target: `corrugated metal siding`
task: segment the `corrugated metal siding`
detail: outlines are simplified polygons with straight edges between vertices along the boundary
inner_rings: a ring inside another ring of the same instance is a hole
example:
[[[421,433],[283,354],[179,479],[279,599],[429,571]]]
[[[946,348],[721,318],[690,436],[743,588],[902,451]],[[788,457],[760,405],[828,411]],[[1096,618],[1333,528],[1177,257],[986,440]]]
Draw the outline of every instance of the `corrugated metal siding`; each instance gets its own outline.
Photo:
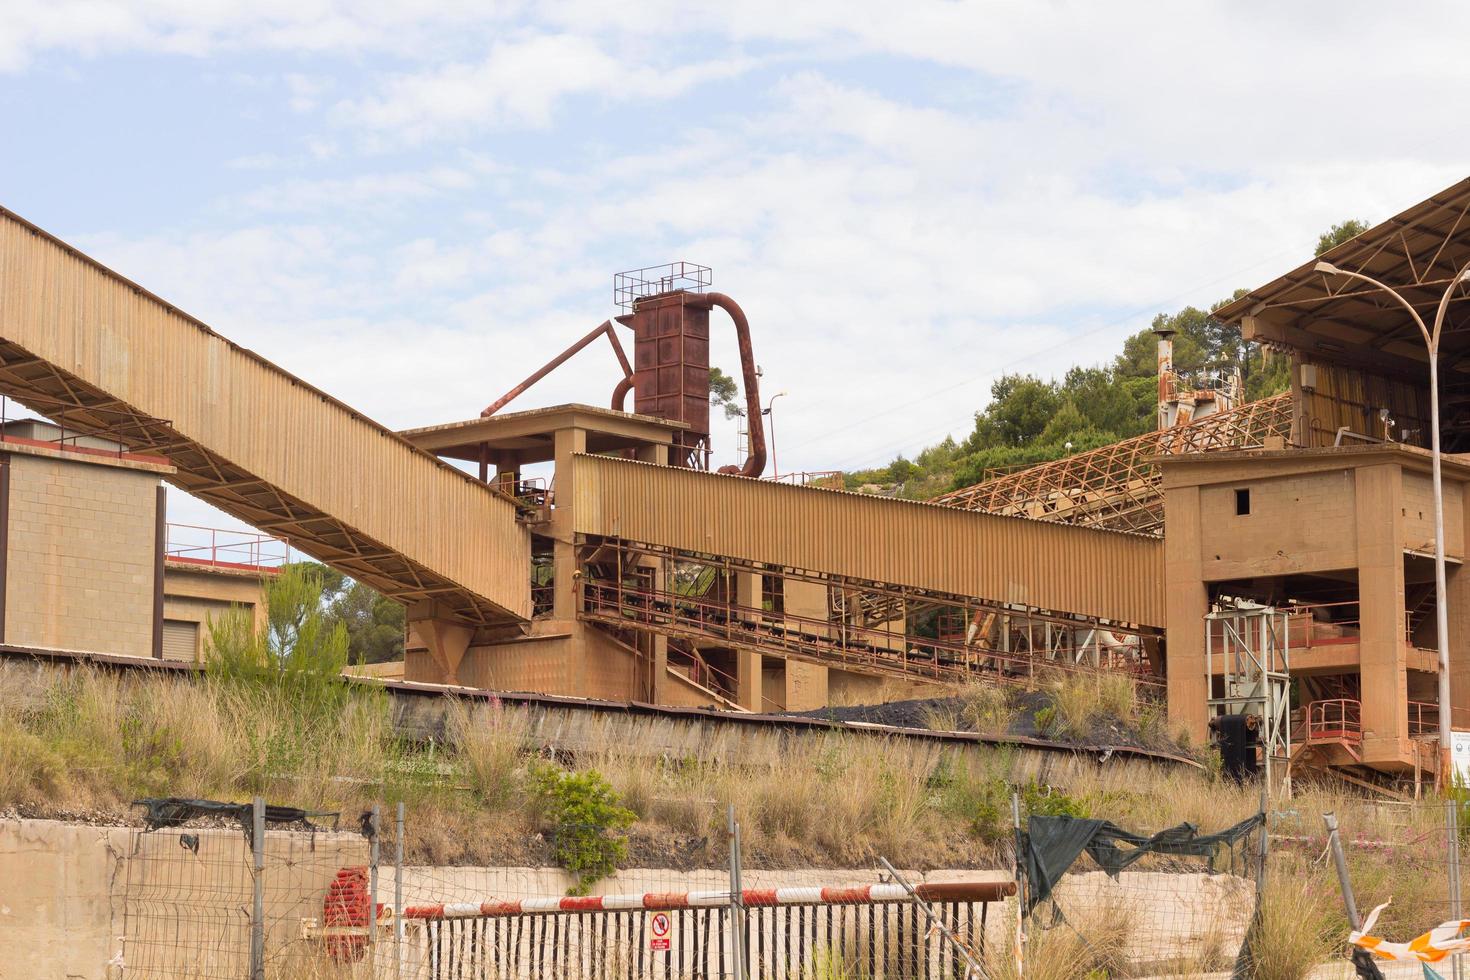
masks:
[[[1333,446],[1338,428],[1346,426],[1350,431],[1380,439],[1385,435],[1379,409],[1388,409],[1394,421],[1395,439],[1404,429],[1419,433],[1405,441],[1426,448],[1428,443],[1430,410],[1427,400],[1427,386],[1417,386],[1404,381],[1373,374],[1359,368],[1325,363],[1315,363],[1315,388],[1301,391],[1305,444],[1309,447]]]
[[[1037,607],[1158,627],[1164,625],[1163,542],[1157,538],[964,511],[953,508],[778,484],[582,454],[575,458],[573,474],[575,526],[580,533],[614,536],[665,546]]]
[[[529,536],[515,521],[514,507],[479,484],[262,359],[235,345],[0,209],[0,336],[154,417],[170,420],[175,430],[275,486],[517,615],[529,617]]]
[[[162,639],[164,659],[193,662],[198,659],[199,643],[199,623],[164,619]]]

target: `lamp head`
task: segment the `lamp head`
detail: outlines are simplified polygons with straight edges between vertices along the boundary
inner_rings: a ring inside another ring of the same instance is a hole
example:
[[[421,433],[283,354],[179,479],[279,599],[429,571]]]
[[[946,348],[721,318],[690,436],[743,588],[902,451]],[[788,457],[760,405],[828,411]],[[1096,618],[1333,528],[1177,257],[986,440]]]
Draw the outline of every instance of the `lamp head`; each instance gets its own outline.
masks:
[[[1314,270],[1329,275],[1336,275],[1341,274],[1339,269],[1331,263],[1326,261],[1320,261],[1315,264]]]

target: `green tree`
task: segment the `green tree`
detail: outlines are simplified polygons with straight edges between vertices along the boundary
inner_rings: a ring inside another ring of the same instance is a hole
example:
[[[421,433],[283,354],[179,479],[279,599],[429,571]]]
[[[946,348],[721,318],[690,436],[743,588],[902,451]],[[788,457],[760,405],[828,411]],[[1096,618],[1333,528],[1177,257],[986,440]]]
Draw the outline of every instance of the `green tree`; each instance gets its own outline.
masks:
[[[1016,447],[1024,445],[1039,436],[1052,416],[1060,407],[1061,398],[1055,384],[1027,375],[1004,375],[992,385],[992,400],[984,410],[976,415],[975,427],[965,445],[969,451],[1005,446]]]
[[[329,622],[340,623],[347,632],[349,646],[348,661],[354,664],[367,664],[389,662],[403,658],[406,623],[406,609],[402,604],[383,596],[370,587],[328,566],[308,561],[307,565],[322,579],[322,605]]]
[[[739,387],[736,381],[716,366],[710,366],[709,373],[710,401],[713,406],[723,407],[725,418],[730,419],[742,417],[746,414],[744,407],[739,404],[740,394]]]
[[[262,599],[266,613],[264,629],[257,628],[253,614],[235,606],[219,618],[210,620],[206,656],[206,672],[221,681],[255,691],[281,691],[310,717],[329,715],[341,706],[348,693],[341,673],[347,662],[348,636],[344,625],[329,618],[323,604],[323,579],[314,562],[289,563],[264,583]]]
[[[1358,236],[1369,229],[1370,225],[1365,221],[1358,219],[1349,219],[1343,222],[1332,225],[1330,229],[1319,236],[1314,255],[1319,256],[1340,244]]]

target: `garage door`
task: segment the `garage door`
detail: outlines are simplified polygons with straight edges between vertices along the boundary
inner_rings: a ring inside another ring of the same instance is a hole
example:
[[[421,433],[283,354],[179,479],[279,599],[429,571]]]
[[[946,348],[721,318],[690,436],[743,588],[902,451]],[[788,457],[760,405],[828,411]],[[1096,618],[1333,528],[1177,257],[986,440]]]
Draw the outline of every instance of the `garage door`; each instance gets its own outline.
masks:
[[[199,635],[199,623],[191,621],[163,620],[162,650],[164,659],[175,660],[193,661],[197,658]]]

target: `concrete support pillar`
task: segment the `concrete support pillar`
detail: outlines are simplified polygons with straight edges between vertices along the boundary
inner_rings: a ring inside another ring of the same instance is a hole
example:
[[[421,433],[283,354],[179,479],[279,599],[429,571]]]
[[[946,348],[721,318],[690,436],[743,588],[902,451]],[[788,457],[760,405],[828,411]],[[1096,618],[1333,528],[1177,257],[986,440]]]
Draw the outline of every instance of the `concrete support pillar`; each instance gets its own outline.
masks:
[[[763,657],[759,652],[738,647],[734,652],[735,657],[737,694],[735,700],[740,706],[754,712],[764,711],[763,688]]]
[[[1405,671],[1405,627],[1402,477],[1398,466],[1384,465],[1358,468],[1355,472],[1355,492],[1360,631],[1363,749],[1365,762],[1395,763],[1408,756],[1407,709],[1407,677]]]
[[[1463,567],[1447,563],[1448,609],[1451,675],[1452,721],[1455,729],[1470,729],[1470,574]],[[1470,528],[1470,492],[1462,492],[1463,528]],[[1446,525],[1451,523],[1449,512],[1453,502],[1446,486]],[[1453,545],[1447,540],[1447,550]]]
[[[434,601],[422,601],[410,605],[407,611],[407,625],[419,642],[423,644],[440,672],[440,683],[459,684],[459,668],[473,636],[473,629],[469,626],[449,619]]]
[[[1207,702],[1209,695],[1205,674],[1205,616],[1208,612],[1208,588],[1202,577],[1200,493],[1198,486],[1165,490],[1165,511],[1168,533],[1164,539],[1166,589],[1167,698],[1170,721],[1183,727],[1195,741],[1204,741],[1207,735]]]
[[[736,702],[746,709],[759,712],[765,710],[763,667],[763,657],[759,652],[738,647],[735,651],[737,692]],[[739,571],[733,573],[730,585],[735,604],[741,607],[759,609],[761,601],[761,577],[758,573]]]
[[[574,620],[578,604],[577,597],[576,561],[572,499],[572,456],[586,451],[586,431],[579,429],[562,429],[554,433],[554,455],[555,507],[548,527],[553,541],[553,570],[554,580],[553,619],[567,621]]]
[[[660,444],[639,446],[636,450],[636,458],[640,461],[652,463],[658,465],[667,466],[669,462],[669,446]]]

